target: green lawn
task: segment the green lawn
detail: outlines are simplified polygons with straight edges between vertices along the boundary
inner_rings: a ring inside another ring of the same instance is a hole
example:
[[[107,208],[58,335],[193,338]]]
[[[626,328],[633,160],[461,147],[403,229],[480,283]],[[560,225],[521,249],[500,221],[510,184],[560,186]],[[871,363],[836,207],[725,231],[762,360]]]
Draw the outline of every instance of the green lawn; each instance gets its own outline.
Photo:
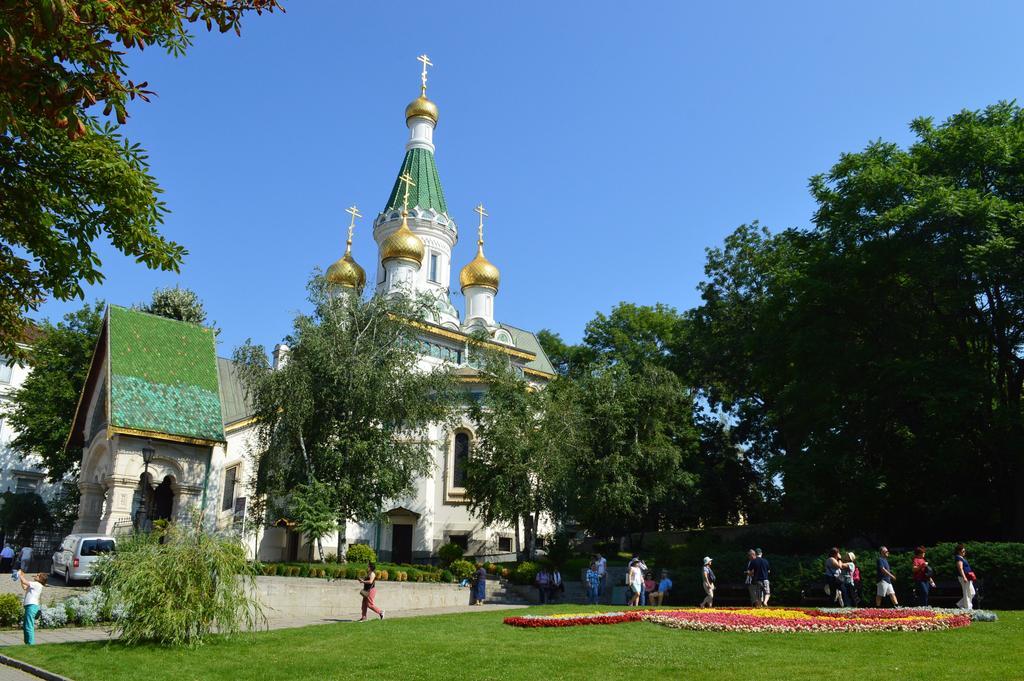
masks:
[[[192,651],[150,647],[128,648],[115,644],[60,644],[6,648],[2,652],[80,681],[230,679],[322,680],[343,678],[405,681],[421,679],[511,679],[549,680],[678,679],[756,681],[782,680],[903,681],[966,681],[1024,679],[1024,612],[1001,612],[998,623],[976,623],[966,629],[928,633],[762,634],[687,632],[645,623],[539,630],[516,629],[502,624],[502,612],[487,612],[328,625],[247,635],[231,640],[219,640]],[[533,607],[530,612],[578,611],[585,607]]]

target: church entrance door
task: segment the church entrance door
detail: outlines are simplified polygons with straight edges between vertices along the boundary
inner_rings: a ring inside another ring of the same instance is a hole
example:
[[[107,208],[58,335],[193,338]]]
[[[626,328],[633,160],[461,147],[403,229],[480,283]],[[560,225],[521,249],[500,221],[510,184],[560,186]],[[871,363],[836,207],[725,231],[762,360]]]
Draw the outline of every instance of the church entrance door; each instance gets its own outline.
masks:
[[[412,563],[412,535],[413,525],[396,524],[393,525],[392,540],[392,554],[391,561],[395,563]]]
[[[169,520],[172,514],[174,493],[171,488],[172,480],[168,475],[156,488],[153,492],[153,501],[152,520]]]

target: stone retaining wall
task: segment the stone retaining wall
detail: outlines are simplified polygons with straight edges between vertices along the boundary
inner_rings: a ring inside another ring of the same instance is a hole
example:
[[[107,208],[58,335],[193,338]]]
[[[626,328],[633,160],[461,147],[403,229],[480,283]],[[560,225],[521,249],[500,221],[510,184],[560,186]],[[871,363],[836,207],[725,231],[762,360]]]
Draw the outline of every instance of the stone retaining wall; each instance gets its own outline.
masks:
[[[302,617],[350,619],[359,612],[361,604],[359,593],[361,586],[357,580],[345,579],[330,581],[323,578],[312,578],[261,576],[256,578],[258,595],[268,619],[285,619]],[[379,607],[406,610],[468,605],[469,589],[459,587],[455,584],[419,583],[385,581],[378,584],[376,602]]]

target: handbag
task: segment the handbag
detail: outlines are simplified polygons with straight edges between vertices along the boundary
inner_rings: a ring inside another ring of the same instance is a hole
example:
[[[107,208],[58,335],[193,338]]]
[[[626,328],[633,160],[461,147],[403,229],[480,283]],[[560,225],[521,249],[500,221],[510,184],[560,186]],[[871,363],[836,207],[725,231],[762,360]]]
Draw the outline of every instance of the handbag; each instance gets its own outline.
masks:
[[[972,571],[968,571],[970,572],[967,572],[965,576],[966,576],[967,580],[973,582],[977,580],[976,574]]]

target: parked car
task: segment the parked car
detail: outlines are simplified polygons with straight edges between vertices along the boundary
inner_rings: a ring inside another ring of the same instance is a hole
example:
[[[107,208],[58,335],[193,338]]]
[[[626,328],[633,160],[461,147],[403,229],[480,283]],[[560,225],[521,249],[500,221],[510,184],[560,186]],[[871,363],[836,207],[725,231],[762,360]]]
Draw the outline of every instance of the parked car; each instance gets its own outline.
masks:
[[[95,534],[73,534],[66,537],[53,555],[51,566],[51,574],[62,576],[68,585],[77,580],[89,580],[92,576],[92,564],[103,554],[114,552],[116,548],[116,540],[109,535]]]

